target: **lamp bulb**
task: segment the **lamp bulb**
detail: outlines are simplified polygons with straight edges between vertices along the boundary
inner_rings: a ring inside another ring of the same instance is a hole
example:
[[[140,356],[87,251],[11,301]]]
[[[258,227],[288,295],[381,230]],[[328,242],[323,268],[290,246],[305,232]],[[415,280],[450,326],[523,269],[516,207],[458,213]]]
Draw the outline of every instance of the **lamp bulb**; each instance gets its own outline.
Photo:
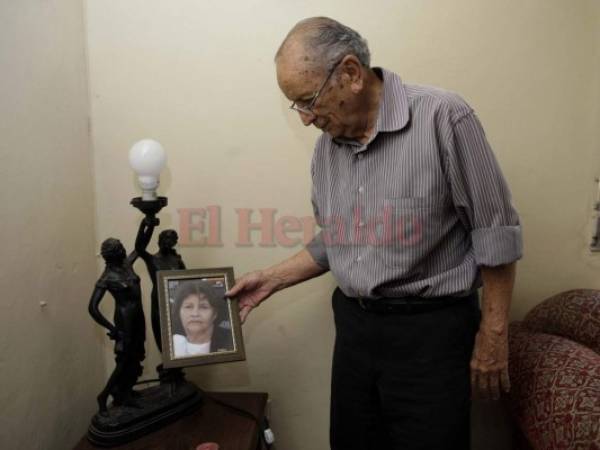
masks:
[[[159,177],[160,173],[166,164],[166,154],[161,144],[155,140],[149,139],[144,139],[135,143],[131,148],[129,154],[129,161],[132,168],[138,176],[138,182],[143,191],[142,200],[157,200],[156,191],[159,184]]]

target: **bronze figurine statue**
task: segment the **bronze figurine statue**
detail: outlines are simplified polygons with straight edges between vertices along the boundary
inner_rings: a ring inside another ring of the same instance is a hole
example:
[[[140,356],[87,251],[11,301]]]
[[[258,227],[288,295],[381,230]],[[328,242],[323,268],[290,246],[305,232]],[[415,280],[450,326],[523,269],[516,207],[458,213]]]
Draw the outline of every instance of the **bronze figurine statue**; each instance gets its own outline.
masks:
[[[185,265],[181,257],[174,248],[178,241],[178,236],[176,231],[172,229],[163,230],[159,235],[158,240],[159,251],[153,255],[147,252],[146,247],[145,235],[138,235],[135,249],[138,256],[144,260],[152,284],[151,299],[151,320],[154,337],[158,349],[162,352],[160,320],[160,314],[158,300],[158,291],[157,272],[160,270],[186,270]],[[148,232],[151,236],[155,225],[154,222],[147,225]],[[142,222],[148,222],[145,218]]]
[[[118,239],[108,238],[102,243],[101,252],[106,264],[105,269],[96,284],[89,302],[89,313],[96,322],[108,330],[108,336],[116,342],[114,348],[116,365],[106,385],[97,398],[99,410],[92,418],[86,438],[95,445],[106,447],[124,444],[167,424],[196,408],[202,403],[202,397],[197,387],[186,380],[182,369],[163,369],[161,364],[158,368],[160,383],[143,388],[134,389],[142,372],[142,363],[145,358],[145,324],[140,279],[133,269],[134,263],[139,256],[145,261],[153,285],[152,296],[152,326],[157,345],[161,349],[157,282],[157,271],[164,269],[185,269],[184,263],[174,249],[178,237],[174,230],[167,230],[161,233],[159,239],[159,252],[151,256],[146,249],[160,220],[155,216],[168,202],[166,197],[159,197],[154,200],[144,200],[140,196],[131,200],[131,204],[143,213],[144,217],[139,226],[134,251],[127,256],[124,246]],[[107,291],[112,295],[115,301],[114,322],[110,322],[100,311],[99,306]],[[109,395],[113,399],[111,407],[107,405]],[[144,383],[150,383],[155,380],[148,380]]]
[[[109,330],[108,335],[116,343],[114,348],[116,365],[105,387],[97,398],[100,413],[106,414],[108,395],[112,396],[114,405],[136,406],[134,386],[143,369],[141,364],[145,357],[145,322],[139,276],[133,271],[133,264],[138,256],[135,251],[127,256],[124,246],[118,239],[108,238],[101,244],[101,253],[106,263],[105,270],[97,282],[89,303],[89,313],[97,323]],[[107,291],[112,295],[115,301],[114,325],[99,311],[99,305]],[[141,250],[147,246],[152,234],[153,226],[147,226],[148,220],[144,219],[140,225],[136,242]]]

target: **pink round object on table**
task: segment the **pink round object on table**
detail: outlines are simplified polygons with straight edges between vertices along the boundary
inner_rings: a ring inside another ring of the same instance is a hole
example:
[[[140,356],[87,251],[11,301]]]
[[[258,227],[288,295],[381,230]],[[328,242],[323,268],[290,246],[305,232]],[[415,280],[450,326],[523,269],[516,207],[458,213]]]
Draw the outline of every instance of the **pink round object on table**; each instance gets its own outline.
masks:
[[[216,443],[205,443],[198,445],[196,448],[196,450],[219,450],[219,445]]]

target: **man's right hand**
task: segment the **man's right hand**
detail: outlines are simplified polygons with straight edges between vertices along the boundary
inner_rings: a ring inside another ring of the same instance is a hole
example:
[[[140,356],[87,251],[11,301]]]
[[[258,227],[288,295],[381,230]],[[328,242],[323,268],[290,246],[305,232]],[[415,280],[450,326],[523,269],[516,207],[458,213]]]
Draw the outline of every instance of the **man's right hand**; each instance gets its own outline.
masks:
[[[244,323],[251,310],[259,305],[264,300],[273,294],[277,289],[278,284],[276,278],[268,276],[265,271],[259,270],[244,275],[238,279],[233,287],[225,293],[225,296],[231,298],[236,297],[239,305],[241,322]]]
[[[267,269],[248,273],[239,278],[231,289],[225,293],[226,297],[236,297],[239,305],[241,322],[244,323],[250,311],[275,292],[325,273],[328,269],[318,265],[307,250],[304,249],[291,257]]]

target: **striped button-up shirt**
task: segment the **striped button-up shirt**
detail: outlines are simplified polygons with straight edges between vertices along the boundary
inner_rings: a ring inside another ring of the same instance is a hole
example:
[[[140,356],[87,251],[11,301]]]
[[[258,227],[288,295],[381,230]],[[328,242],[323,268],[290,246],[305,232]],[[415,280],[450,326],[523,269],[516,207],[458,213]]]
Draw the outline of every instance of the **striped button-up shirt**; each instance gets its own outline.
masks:
[[[311,167],[313,184],[312,199],[316,220],[322,229],[306,247],[318,264],[331,270],[340,288],[347,296],[372,298],[414,296],[431,297],[449,295],[468,295],[481,285],[479,266],[495,266],[515,261],[522,256],[522,239],[518,215],[511,203],[510,192],[479,121],[471,107],[457,95],[437,88],[403,84],[399,76],[383,69],[375,69],[383,79],[383,88],[375,130],[367,144],[322,134],[316,144]]]

